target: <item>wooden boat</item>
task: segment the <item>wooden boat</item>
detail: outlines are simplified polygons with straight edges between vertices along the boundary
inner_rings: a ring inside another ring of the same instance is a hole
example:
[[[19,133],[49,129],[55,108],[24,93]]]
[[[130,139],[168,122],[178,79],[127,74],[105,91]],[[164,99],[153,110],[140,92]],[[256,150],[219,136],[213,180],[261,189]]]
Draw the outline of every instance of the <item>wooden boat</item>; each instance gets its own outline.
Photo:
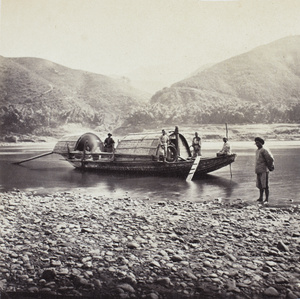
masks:
[[[104,145],[100,138],[93,133],[88,133],[81,135],[66,136],[57,142],[52,153],[60,154],[67,161],[78,169],[105,172],[124,173],[142,175],[157,175],[187,177],[194,163],[189,145],[184,136],[179,133],[176,126],[175,131],[169,132],[169,137],[170,141],[167,150],[167,155],[164,162],[158,153],[159,141],[160,134],[156,133],[138,134],[130,134],[119,141],[115,151],[110,153],[104,151]],[[193,170],[193,178],[198,178],[205,174],[209,173],[235,162],[236,154],[231,155],[210,157],[201,157],[200,161]]]

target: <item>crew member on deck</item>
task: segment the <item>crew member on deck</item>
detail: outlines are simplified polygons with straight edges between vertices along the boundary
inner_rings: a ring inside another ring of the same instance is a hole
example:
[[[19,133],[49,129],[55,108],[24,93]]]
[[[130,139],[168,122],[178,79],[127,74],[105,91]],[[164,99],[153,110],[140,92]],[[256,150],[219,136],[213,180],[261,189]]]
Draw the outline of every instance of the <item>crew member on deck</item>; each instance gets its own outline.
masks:
[[[193,153],[193,157],[196,158],[196,156],[201,156],[201,137],[199,137],[197,132],[195,132],[195,136],[192,141]]]
[[[108,133],[108,137],[105,139],[104,144],[104,148],[105,152],[113,152],[114,150],[114,146],[115,142],[111,136],[113,135],[110,133]]]
[[[166,160],[167,152],[167,148],[169,140],[169,138],[164,129],[162,130],[162,134],[159,138],[158,153],[158,160],[162,155],[164,163]]]
[[[220,150],[217,154],[217,156],[230,155],[231,153],[230,144],[228,142],[228,138],[226,137],[224,137],[223,140],[224,143],[222,148],[221,151]]]

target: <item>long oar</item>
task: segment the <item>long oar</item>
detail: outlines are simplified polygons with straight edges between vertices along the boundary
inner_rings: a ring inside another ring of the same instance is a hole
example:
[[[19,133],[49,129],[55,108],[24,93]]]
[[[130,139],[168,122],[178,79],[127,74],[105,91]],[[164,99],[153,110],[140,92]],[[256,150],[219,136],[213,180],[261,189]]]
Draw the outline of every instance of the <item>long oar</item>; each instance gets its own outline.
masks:
[[[186,181],[191,181],[199,164],[200,162],[201,156],[197,156],[195,160],[194,161],[193,165],[192,165],[188,175],[186,179]]]
[[[22,163],[36,159],[42,157],[52,154],[53,154],[53,152],[50,152],[46,153],[36,156],[17,162],[12,163],[14,164],[18,164],[18,165]]]

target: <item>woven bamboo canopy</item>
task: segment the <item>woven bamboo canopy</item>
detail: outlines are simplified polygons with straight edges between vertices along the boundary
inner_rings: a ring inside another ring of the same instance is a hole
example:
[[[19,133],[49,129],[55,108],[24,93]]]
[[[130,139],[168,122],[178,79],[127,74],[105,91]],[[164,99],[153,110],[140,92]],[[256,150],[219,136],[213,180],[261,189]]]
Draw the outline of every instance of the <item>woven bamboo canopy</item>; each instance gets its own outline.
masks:
[[[159,138],[161,134],[157,133],[142,133],[144,134],[138,133],[140,134],[130,134],[123,138],[118,144],[116,150],[116,154],[125,154],[146,155],[150,155],[148,156],[156,155],[159,144]],[[188,144],[184,136],[180,134],[177,134],[177,138],[178,142],[176,144],[176,136],[175,132],[171,132],[169,136],[171,146],[172,144],[177,149],[177,153],[181,155],[184,159],[191,155]]]
[[[159,138],[162,133],[147,133],[129,134],[120,140],[115,150],[115,154],[120,155],[131,155],[152,156],[156,156],[159,145]],[[62,137],[56,144],[52,153],[65,154],[76,151],[84,151],[86,145],[89,147],[89,152],[104,152],[104,145],[100,138],[95,133],[86,133],[82,135],[71,135]],[[187,142],[184,136],[175,131],[176,132],[171,131],[169,135],[169,144],[175,148],[178,156],[185,158],[191,157],[191,153]]]

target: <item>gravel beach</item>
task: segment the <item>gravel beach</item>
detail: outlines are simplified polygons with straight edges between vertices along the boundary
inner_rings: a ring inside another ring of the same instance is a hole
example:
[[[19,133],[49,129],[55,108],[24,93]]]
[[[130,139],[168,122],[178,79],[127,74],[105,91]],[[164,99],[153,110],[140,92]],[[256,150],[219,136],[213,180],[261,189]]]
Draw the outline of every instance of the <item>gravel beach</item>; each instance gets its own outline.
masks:
[[[286,298],[295,299],[300,297],[300,210],[298,205],[282,208],[258,205],[255,201],[252,205],[239,199],[229,203],[218,200],[202,203],[183,201],[168,201],[160,202],[132,199],[128,196],[117,199],[68,192],[40,195],[30,192],[15,191],[1,194],[0,205],[1,234],[0,239],[0,298],[104,298]]]

